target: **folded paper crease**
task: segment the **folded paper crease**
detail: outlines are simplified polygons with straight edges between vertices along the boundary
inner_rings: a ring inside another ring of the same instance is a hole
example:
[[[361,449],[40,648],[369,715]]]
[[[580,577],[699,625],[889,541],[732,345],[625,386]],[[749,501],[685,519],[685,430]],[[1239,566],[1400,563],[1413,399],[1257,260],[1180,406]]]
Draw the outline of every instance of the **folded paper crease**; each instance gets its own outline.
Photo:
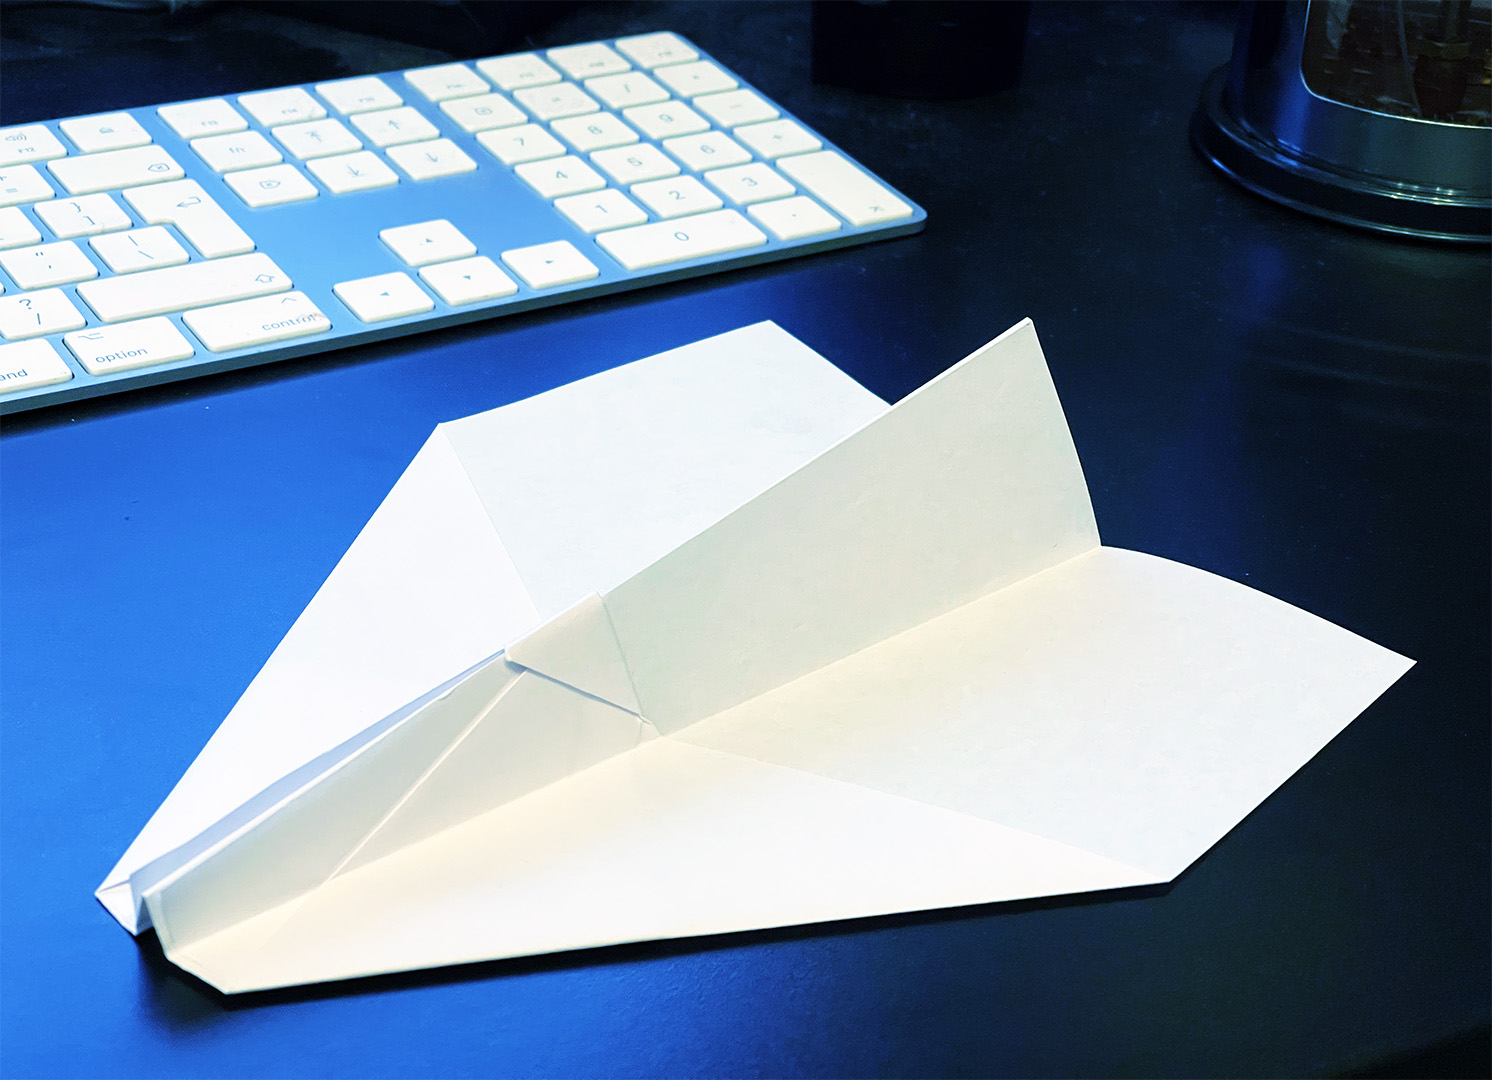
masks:
[[[1101,546],[1078,457],[1033,327],[1024,321],[889,409],[775,325],[750,326],[438,428],[190,771],[97,892],[105,907],[131,931],[153,924],[173,961],[229,992],[483,959],[1168,881],[1213,845],[1400,676],[1410,661],[1314,616],[1231,581],[1153,556]]]

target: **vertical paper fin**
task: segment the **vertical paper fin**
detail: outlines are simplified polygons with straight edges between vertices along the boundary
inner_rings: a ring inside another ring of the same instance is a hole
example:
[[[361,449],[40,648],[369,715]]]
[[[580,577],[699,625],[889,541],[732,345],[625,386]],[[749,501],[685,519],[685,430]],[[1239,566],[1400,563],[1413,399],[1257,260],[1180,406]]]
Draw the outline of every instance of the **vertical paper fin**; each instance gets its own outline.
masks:
[[[1099,539],[1079,461],[1033,327],[1026,320],[768,490],[603,596],[630,673],[649,720],[666,733],[750,698],[1097,546]]]

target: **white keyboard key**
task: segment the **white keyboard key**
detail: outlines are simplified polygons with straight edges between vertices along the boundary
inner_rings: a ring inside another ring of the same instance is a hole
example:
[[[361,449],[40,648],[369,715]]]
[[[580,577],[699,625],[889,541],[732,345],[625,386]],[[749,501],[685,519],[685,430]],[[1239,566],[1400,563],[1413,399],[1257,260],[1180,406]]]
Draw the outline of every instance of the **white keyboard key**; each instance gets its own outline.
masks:
[[[599,113],[590,115],[565,118],[552,122],[551,129],[562,137],[577,150],[584,152],[635,143],[639,141],[639,135],[615,115],[608,113]]]
[[[740,89],[721,93],[704,95],[694,98],[692,104],[723,127],[734,127],[742,124],[766,121],[778,118],[780,114],[776,108],[751,90]]]
[[[807,196],[799,196],[750,206],[747,211],[750,216],[768,229],[779,239],[784,241],[841,230],[841,221]]]
[[[407,225],[387,228],[380,231],[380,239],[391,248],[400,259],[411,266],[417,267],[466,257],[476,254],[476,246],[448,220],[439,219]]]
[[[630,271],[762,245],[767,242],[767,236],[734,210],[720,210],[677,221],[664,221],[599,234],[597,243]]]
[[[538,119],[545,121],[599,111],[600,105],[573,83],[563,82],[551,85],[517,90],[513,94],[514,99]]]
[[[561,74],[534,54],[528,53],[484,59],[476,63],[476,68],[502,90],[510,91],[523,87],[538,86],[558,82],[562,79]]]
[[[525,123],[528,119],[527,115],[502,96],[494,93],[485,93],[478,96],[457,98],[440,102],[441,110],[467,132],[474,134],[478,132]]]
[[[682,39],[672,33],[658,32],[619,39],[615,44],[618,50],[640,66],[648,68],[696,60],[699,54]]]
[[[0,167],[6,167],[34,162],[40,162],[65,156],[68,152],[66,148],[51,130],[43,124],[31,124],[0,129]]]
[[[265,127],[322,118],[327,115],[325,108],[303,89],[296,87],[286,89],[265,91],[240,95],[237,102]]]
[[[345,115],[396,107],[403,105],[403,98],[379,78],[375,76],[365,76],[316,84],[315,91],[339,112]]]
[[[53,288],[41,291],[0,298],[0,335],[7,339],[20,339],[72,330],[85,325],[86,319],[60,289]]]
[[[60,121],[58,126],[66,137],[84,154],[146,145],[153,141],[151,136],[130,113],[121,111],[87,117]]]
[[[405,107],[351,116],[352,123],[376,146],[383,147],[437,138],[440,134],[437,128],[416,109],[406,106]]]
[[[317,188],[292,165],[285,164],[229,173],[223,179],[250,207],[264,207],[315,198],[318,194]]]
[[[664,141],[663,147],[687,167],[696,171],[739,164],[752,161],[752,154],[722,132],[714,131],[702,134],[678,137]]]
[[[0,394],[61,383],[73,379],[73,372],[51,344],[43,339],[0,346]]]
[[[549,49],[546,54],[547,58],[574,78],[603,75],[630,70],[631,65],[625,58],[603,43],[590,43]]]
[[[420,276],[448,305],[455,306],[479,302],[510,295],[517,292],[517,284],[487,257],[478,256],[471,258],[424,267],[420,271]]]
[[[488,82],[464,64],[453,63],[405,71],[405,80],[431,102],[438,102],[477,95],[485,95],[491,90]]]
[[[0,264],[20,289],[35,289],[91,279],[98,276],[98,269],[72,240],[13,250],[0,252]]]
[[[216,98],[164,106],[157,109],[157,114],[178,135],[185,139],[247,130],[248,122],[223,98]]]
[[[477,169],[477,163],[450,139],[440,138],[431,141],[392,147],[387,152],[388,157],[413,180],[422,181],[473,171]]]
[[[395,185],[399,182],[397,174],[377,155],[368,150],[334,157],[313,159],[307,163],[307,168],[334,194],[340,195],[352,192]]]
[[[283,155],[258,131],[244,131],[194,139],[189,144],[195,153],[213,170],[220,173],[247,168],[261,167],[283,162]]]
[[[337,119],[323,119],[296,124],[285,125],[271,129],[271,134],[294,156],[303,160],[353,152],[362,149],[362,142]]]
[[[515,167],[514,172],[541,196],[550,199],[573,194],[597,190],[606,186],[606,180],[582,160],[572,155],[559,158],[521,164]]]
[[[823,144],[818,138],[793,121],[784,119],[738,127],[733,130],[733,136],[747,145],[759,156],[769,160],[786,155],[804,153],[820,149]]]
[[[333,291],[361,322],[370,323],[426,312],[434,309],[434,302],[406,273],[396,272],[336,284]]]
[[[89,244],[110,270],[116,273],[129,273],[141,270],[177,265],[189,261],[189,254],[164,227],[157,225],[125,232],[108,234],[91,239]]]
[[[133,223],[130,218],[108,194],[97,193],[73,199],[50,200],[35,204],[34,211],[55,236],[61,239],[92,235],[129,228]]]
[[[598,151],[591,155],[592,162],[599,166],[618,183],[627,184],[677,175],[680,171],[679,166],[655,147],[645,144]]]
[[[502,261],[515,271],[532,288],[548,288],[590,279],[599,276],[599,269],[566,240],[506,251],[501,254]]]
[[[704,60],[656,68],[652,73],[680,96],[687,97],[735,89],[739,84],[734,78],[712,63]]]
[[[209,259],[252,252],[256,244],[237,224],[202,188],[196,181],[183,180],[147,187],[128,189],[122,192],[123,196],[147,224],[173,224],[203,256]]]
[[[293,286],[290,279],[266,254],[252,253],[90,281],[77,286],[78,294],[103,322],[116,322],[230,301],[288,291]]]
[[[50,172],[72,194],[83,194],[141,184],[178,179],[185,175],[181,166],[160,146],[150,145],[140,147],[51,160],[46,164]]]
[[[620,108],[669,100],[671,96],[667,90],[645,74],[636,71],[587,79],[584,88],[612,108]]]
[[[640,200],[662,218],[673,218],[718,209],[723,205],[721,198],[692,177],[685,176],[633,185],[630,190],[632,195]]]
[[[52,198],[56,193],[33,165],[20,165],[0,170],[0,207],[32,202]]]
[[[142,320],[72,332],[63,337],[63,342],[89,374],[99,375],[190,358],[196,351],[168,317],[154,317]]]
[[[795,187],[765,164],[753,163],[704,173],[704,179],[731,202],[742,206],[788,196],[797,192]]]
[[[649,137],[657,139],[705,131],[711,127],[710,122],[682,102],[675,101],[659,104],[631,107],[622,111],[627,121],[639,128]]]
[[[553,206],[587,234],[646,222],[649,218],[644,211],[614,187],[592,193],[557,199]]]
[[[210,351],[222,352],[327,332],[332,326],[330,319],[301,292],[289,293],[234,302],[184,312],[182,319]]]
[[[19,207],[12,206],[0,208],[0,249],[4,249],[38,243],[41,239],[40,233]]]
[[[913,209],[888,189],[841,155],[832,151],[822,151],[779,159],[776,166],[800,186],[823,201],[852,224],[861,226],[912,216]]]
[[[482,132],[477,136],[479,142],[504,164],[512,166],[522,162],[562,155],[566,152],[564,146],[546,130],[534,124],[527,124],[520,126]]]

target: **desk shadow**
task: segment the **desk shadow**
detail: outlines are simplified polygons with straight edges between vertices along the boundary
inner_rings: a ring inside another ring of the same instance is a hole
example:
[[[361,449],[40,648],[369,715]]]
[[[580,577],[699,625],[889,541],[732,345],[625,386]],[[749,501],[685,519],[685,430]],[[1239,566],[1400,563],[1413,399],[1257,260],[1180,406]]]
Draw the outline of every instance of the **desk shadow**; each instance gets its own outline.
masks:
[[[1416,1077],[1425,1080],[1481,1080],[1492,1075],[1492,1025],[1482,1025],[1408,1052],[1391,1055],[1366,1066],[1341,1074],[1342,1080],[1409,1080]]]
[[[175,966],[165,955],[153,929],[135,938],[140,960],[141,1007],[152,1021],[177,1034],[212,1027],[216,1019],[238,1012],[301,1002],[344,998],[475,981],[513,978],[589,967],[632,964],[796,942],[814,938],[836,937],[956,923],[981,919],[1164,897],[1191,869],[1169,883],[933,910],[856,918],[778,928],[622,944],[526,957],[485,961],[229,995]]]

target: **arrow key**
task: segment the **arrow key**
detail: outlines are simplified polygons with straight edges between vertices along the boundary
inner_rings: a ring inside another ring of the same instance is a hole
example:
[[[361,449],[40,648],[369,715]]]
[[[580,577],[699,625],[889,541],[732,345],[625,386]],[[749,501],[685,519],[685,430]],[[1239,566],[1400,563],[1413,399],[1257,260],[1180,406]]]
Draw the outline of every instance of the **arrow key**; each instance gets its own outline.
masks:
[[[407,274],[396,272],[336,284],[333,291],[361,322],[370,323],[408,316],[432,310],[435,302]]]
[[[448,304],[454,306],[474,303],[515,294],[518,285],[490,259],[483,255],[424,267],[420,271],[420,277]]]
[[[565,240],[506,251],[501,254],[502,261],[518,273],[531,288],[547,288],[591,279],[599,276],[599,269],[577,249]]]
[[[445,218],[388,228],[380,230],[379,237],[405,263],[417,267],[476,255],[476,245]]]

